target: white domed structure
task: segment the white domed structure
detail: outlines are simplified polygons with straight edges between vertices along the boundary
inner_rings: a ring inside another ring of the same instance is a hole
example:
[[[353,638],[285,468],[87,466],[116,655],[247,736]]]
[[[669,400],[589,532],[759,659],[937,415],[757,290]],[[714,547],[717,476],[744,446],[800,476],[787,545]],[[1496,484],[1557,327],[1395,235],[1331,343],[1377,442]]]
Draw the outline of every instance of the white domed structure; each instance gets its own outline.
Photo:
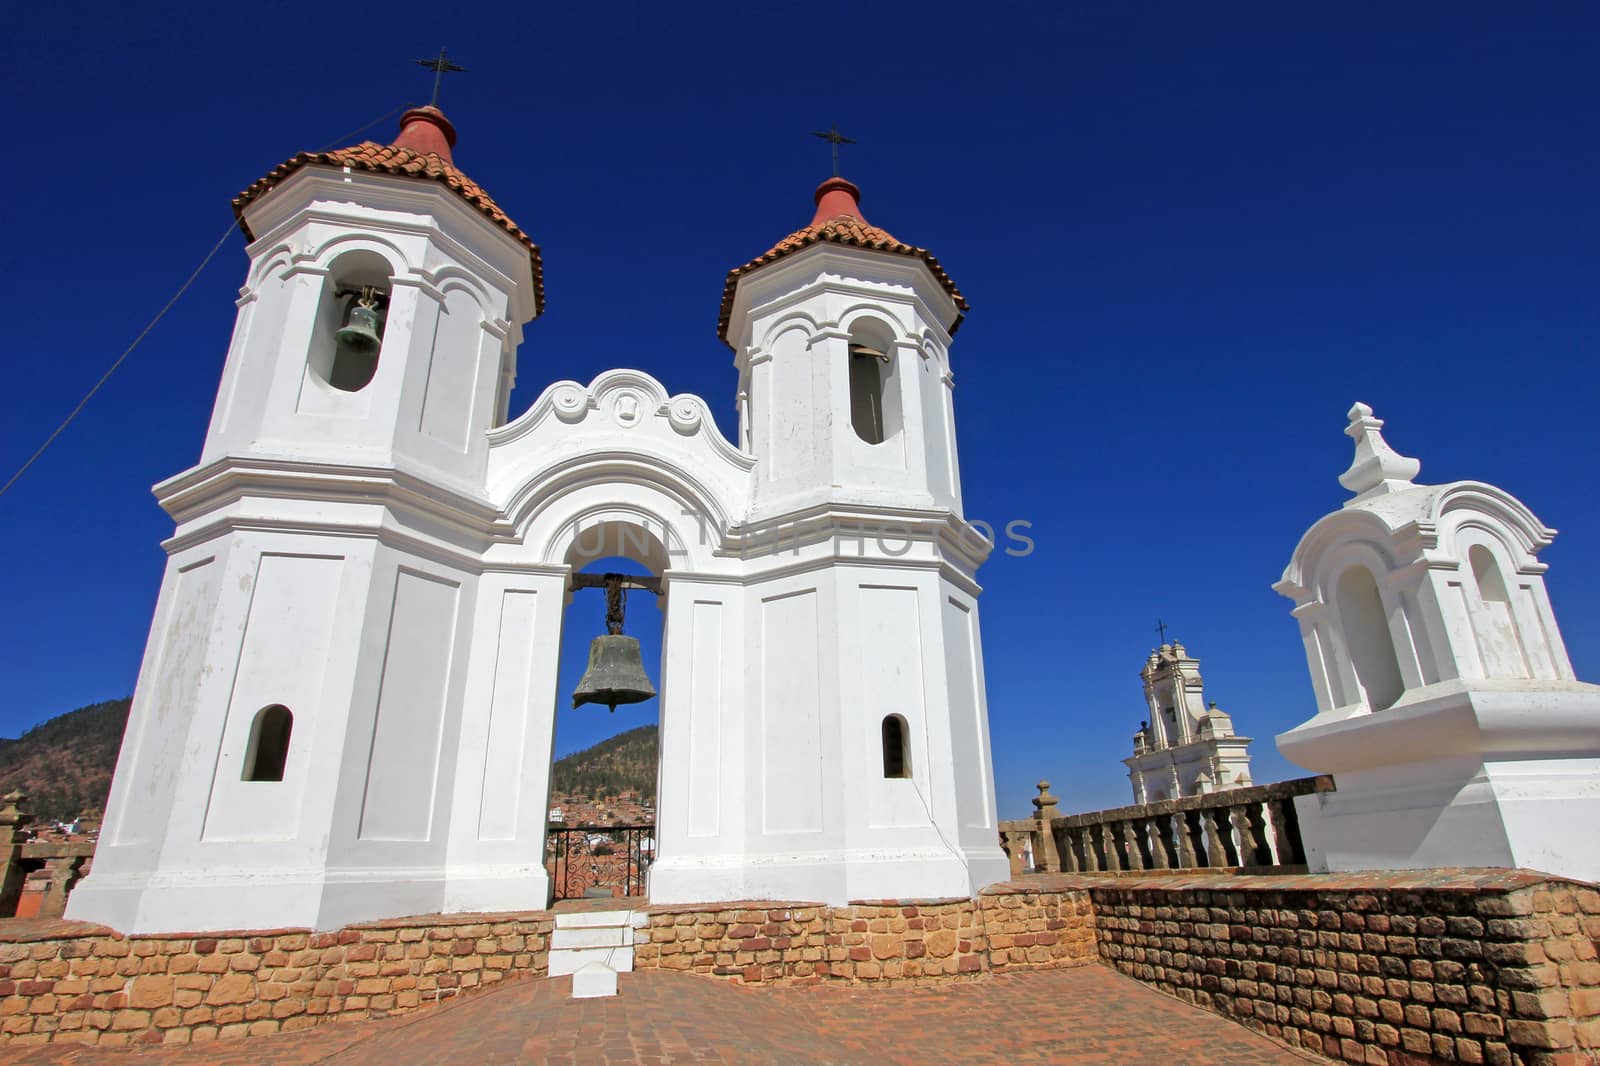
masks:
[[[1311,771],[1334,774],[1338,790],[1297,800],[1307,850],[1314,869],[1417,868],[1448,866],[1517,866],[1592,880],[1600,876],[1600,686],[1576,681],[1545,587],[1545,567],[1536,556],[1555,536],[1517,499],[1495,486],[1469,480],[1434,486],[1413,483],[1421,464],[1390,449],[1370,408],[1358,403],[1348,412],[1356,459],[1339,481],[1356,495],[1305,533],[1275,590],[1294,601],[1317,703],[1316,716],[1276,739],[1283,756]]]

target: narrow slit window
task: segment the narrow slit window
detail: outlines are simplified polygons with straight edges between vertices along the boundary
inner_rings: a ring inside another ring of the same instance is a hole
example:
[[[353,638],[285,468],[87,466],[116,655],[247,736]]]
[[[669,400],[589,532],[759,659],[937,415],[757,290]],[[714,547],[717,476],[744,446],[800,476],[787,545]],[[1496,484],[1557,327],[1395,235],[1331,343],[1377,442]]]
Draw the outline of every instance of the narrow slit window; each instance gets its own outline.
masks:
[[[285,706],[275,704],[264,708],[255,715],[241,779],[247,781],[283,781],[294,716]]]
[[[905,719],[898,715],[889,715],[882,720],[883,777],[903,779],[910,777],[910,762],[907,749],[907,729]]]

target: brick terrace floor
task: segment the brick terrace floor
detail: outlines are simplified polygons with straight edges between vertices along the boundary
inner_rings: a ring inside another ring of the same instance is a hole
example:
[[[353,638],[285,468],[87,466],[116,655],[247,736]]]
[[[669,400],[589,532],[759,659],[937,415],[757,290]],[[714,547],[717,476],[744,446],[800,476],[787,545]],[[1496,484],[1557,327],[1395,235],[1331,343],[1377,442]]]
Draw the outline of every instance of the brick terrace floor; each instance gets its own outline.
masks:
[[[469,1063],[617,1064],[720,1063],[832,1064],[836,1066],[953,1063],[1202,1066],[1303,1066],[1328,1060],[1286,1048],[1215,1015],[1174,1000],[1100,965],[994,976],[934,986],[834,987],[741,987],[702,977],[665,971],[623,974],[617,998],[571,1001],[569,978],[520,980],[432,1009],[384,1020],[329,1023],[309,1031],[197,1045],[131,1049],[96,1048],[67,1044],[5,1049],[7,1063],[173,1066],[334,1063],[340,1066],[428,1066]]]

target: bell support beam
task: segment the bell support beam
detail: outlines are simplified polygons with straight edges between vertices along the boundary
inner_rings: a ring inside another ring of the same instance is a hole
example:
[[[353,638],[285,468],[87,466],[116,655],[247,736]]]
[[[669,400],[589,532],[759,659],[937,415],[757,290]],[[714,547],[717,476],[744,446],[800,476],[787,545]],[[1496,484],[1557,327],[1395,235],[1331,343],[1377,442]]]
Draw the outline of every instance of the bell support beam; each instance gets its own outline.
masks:
[[[644,577],[631,575],[609,574],[580,574],[571,575],[569,585],[570,589],[595,588],[605,588],[611,578],[620,578],[619,588],[628,589],[635,588],[652,592],[658,596],[662,594],[661,579],[657,577]]]

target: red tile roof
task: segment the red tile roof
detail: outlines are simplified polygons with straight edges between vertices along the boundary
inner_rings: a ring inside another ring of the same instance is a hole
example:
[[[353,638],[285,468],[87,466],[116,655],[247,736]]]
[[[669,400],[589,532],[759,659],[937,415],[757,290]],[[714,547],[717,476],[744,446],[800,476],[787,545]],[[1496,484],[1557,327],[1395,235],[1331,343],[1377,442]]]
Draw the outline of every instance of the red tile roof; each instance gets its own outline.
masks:
[[[455,141],[455,129],[437,108],[426,107],[409,110],[401,119],[401,130],[392,144],[386,145],[371,141],[345,148],[321,152],[302,152],[280,164],[233,199],[233,210],[246,237],[254,240],[243,213],[245,208],[305,166],[318,165],[413,177],[441,182],[527,247],[531,261],[536,316],[544,310],[544,289],[540,249],[527,234],[508,217],[483,188],[454,166],[450,151]]]
[[[967,301],[930,251],[899,241],[886,231],[869,223],[862,217],[858,203],[860,191],[853,183],[835,176],[824,182],[816,191],[817,213],[810,224],[786,237],[764,254],[729,272],[725,284],[718,326],[719,336],[726,340],[738,280],[750,272],[816,243],[830,242],[919,258],[924,261],[935,278],[949,294],[962,313],[970,309]],[[951,332],[959,325],[962,316],[958,315]]]

